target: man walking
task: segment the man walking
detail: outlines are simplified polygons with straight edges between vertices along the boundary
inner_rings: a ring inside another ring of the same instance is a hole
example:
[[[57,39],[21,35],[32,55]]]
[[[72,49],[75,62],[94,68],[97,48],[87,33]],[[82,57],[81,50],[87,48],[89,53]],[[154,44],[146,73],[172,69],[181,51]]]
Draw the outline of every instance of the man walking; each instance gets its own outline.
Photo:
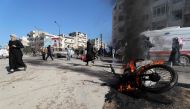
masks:
[[[47,48],[47,56],[45,60],[46,60],[50,57],[52,60],[53,62],[52,52],[50,44]]]

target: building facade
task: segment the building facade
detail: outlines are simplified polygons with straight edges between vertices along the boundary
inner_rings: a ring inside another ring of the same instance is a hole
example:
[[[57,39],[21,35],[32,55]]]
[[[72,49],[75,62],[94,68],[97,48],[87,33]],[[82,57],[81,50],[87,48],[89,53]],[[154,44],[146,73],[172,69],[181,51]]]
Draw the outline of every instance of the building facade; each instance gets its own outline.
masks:
[[[144,25],[142,30],[153,30],[160,29],[168,27],[176,26],[185,27],[189,27],[190,25],[190,0],[141,0],[140,2],[144,4],[143,8],[141,7],[143,11],[143,14],[140,15],[142,18],[143,23],[144,21]],[[121,0],[117,0],[115,6],[114,4],[112,15],[113,13],[112,31],[112,45],[117,48],[117,46],[122,46],[126,32],[127,32],[125,28],[127,24],[128,17],[130,17],[127,13],[126,4],[127,0]],[[139,13],[135,13],[138,15],[140,14]],[[137,3],[138,1],[137,0],[136,0]],[[140,7],[135,7],[138,8]]]
[[[43,47],[48,47],[46,46],[51,45],[55,50],[58,49],[64,50],[69,45],[71,48],[76,49],[82,47],[86,47],[87,43],[87,35],[85,33],[77,32],[70,33],[69,35],[64,35],[62,34],[61,36],[57,36],[52,34],[46,33],[48,32],[36,31],[32,31],[27,34],[29,43],[29,46],[35,50],[38,51]]]
[[[83,48],[87,46],[87,43],[88,39],[87,34],[80,32],[71,32],[73,33],[69,33],[69,37],[71,38],[68,38],[72,41],[71,39],[73,39],[74,40],[73,47],[74,48],[76,49],[82,47]]]
[[[112,18],[113,19],[112,22],[112,45],[115,47],[119,44],[122,39],[124,35],[125,29],[124,31],[125,21],[126,16],[124,6],[125,0],[117,0],[116,4],[114,5],[112,15],[113,15]]]
[[[152,22],[150,29],[152,30],[157,29],[161,29],[166,27],[177,26],[184,27],[186,23],[185,17],[187,12],[185,14],[186,8],[187,10],[186,6],[187,4],[185,3],[189,0],[153,0],[150,7],[151,7],[152,12],[149,14],[151,22]]]
[[[91,42],[98,51],[101,47],[101,45],[103,49],[107,48],[106,42],[105,44],[102,40],[102,43],[100,38],[94,38],[96,39],[92,39]]]
[[[25,46],[29,46],[29,39],[28,41],[27,37],[21,37],[20,39],[22,44]]]
[[[38,31],[32,31],[27,34],[29,43],[29,45],[32,49],[36,51],[40,51],[42,47],[47,47],[48,43],[50,45],[52,45],[53,42],[49,42],[53,40],[45,40],[49,38],[50,39],[57,37],[59,36],[57,36],[52,34],[46,33],[48,32]],[[53,45],[56,49],[57,48],[59,44],[55,46]],[[62,47],[61,43],[60,44]]]

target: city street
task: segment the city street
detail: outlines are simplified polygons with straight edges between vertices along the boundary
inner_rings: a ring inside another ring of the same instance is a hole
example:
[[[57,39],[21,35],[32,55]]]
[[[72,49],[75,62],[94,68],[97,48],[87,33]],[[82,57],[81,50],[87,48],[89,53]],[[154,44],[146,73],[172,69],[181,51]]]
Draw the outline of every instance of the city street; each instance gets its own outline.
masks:
[[[6,67],[8,66],[8,59],[0,59],[0,109],[103,109],[101,108],[108,109],[143,109],[141,108],[150,109],[189,109],[190,93],[189,89],[190,87],[190,67],[178,67],[174,68],[179,72],[179,86],[166,93],[160,95],[156,95],[147,93],[143,93],[143,96],[138,97],[138,98],[131,96],[124,95],[118,92],[107,85],[113,79],[113,75],[110,72],[109,63],[101,61],[95,62],[95,65],[85,66],[85,63],[80,60],[74,59],[69,62],[64,58],[56,59],[53,61],[50,60],[46,61],[42,61],[40,58],[42,57],[33,57],[25,56],[24,60],[29,68],[25,71],[19,71],[12,74],[8,74]]]

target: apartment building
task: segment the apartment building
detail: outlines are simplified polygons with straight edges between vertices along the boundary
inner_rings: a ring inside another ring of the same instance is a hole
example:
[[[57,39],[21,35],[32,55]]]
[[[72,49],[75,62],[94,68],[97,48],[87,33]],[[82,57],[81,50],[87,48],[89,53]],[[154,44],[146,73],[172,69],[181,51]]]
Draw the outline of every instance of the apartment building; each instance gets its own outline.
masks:
[[[48,47],[46,46],[50,45],[55,49],[62,49],[62,50],[66,48],[67,48],[68,45],[73,48],[76,49],[80,47],[86,47],[87,41],[87,34],[79,32],[73,32],[68,35],[63,35],[63,34],[59,36],[58,36],[41,31],[32,31],[27,34],[28,38],[27,38],[29,42],[29,46],[37,51],[39,51],[41,47]]]
[[[116,4],[114,5],[112,15],[113,15],[112,18],[113,19],[112,22],[112,45],[115,47],[119,44],[123,37],[125,32],[124,28],[126,21],[125,23],[126,16],[125,9],[124,11],[124,6],[125,0],[117,0]]]
[[[76,48],[82,47],[83,47],[83,48],[87,46],[88,37],[87,34],[80,32],[71,32],[73,33],[69,33],[70,40],[72,41],[71,39],[75,40],[72,42],[75,42],[73,44],[73,48],[78,49]]]
[[[20,38],[21,42],[24,46],[29,46],[29,42],[28,38],[23,36],[23,37]]]
[[[41,47],[47,47],[48,45],[52,45],[52,43],[55,43],[51,41],[53,40],[50,40],[50,39],[58,37],[58,36],[52,34],[46,33],[48,32],[38,31],[32,31],[27,34],[29,43],[29,46],[36,51],[40,51]],[[59,45],[58,43],[55,47],[54,44],[53,47],[58,48],[59,46]],[[60,46],[62,46],[61,44],[60,42]],[[59,41],[58,42],[59,44]]]
[[[105,44],[102,40],[102,43],[100,38],[94,38],[96,39],[92,39],[91,42],[94,46],[96,48],[99,50],[101,47],[102,45],[102,48],[107,48],[106,42]]]
[[[179,26],[183,27],[185,22],[184,18],[185,14],[184,11],[185,13],[185,5],[187,4],[185,4],[187,0],[153,0],[150,7],[151,7],[152,11],[153,12],[149,14],[149,15],[151,19],[150,19],[152,23],[152,27],[150,29],[154,30],[155,29],[161,29],[167,27],[175,26]]]
[[[143,10],[142,19],[143,23],[144,21],[144,27],[143,25],[142,30],[151,30],[160,29],[173,26],[188,27],[190,26],[190,0],[140,0],[139,2],[143,3],[144,5],[142,9]],[[128,16],[126,8],[125,8],[127,0],[118,0],[117,1],[113,8],[113,12],[112,33],[112,40],[113,46],[117,48],[117,46],[122,46],[127,30],[125,28],[127,24]],[[135,13],[138,15],[139,15],[139,13]],[[142,7],[138,7],[136,8],[140,8]],[[139,1],[134,1],[137,2]]]

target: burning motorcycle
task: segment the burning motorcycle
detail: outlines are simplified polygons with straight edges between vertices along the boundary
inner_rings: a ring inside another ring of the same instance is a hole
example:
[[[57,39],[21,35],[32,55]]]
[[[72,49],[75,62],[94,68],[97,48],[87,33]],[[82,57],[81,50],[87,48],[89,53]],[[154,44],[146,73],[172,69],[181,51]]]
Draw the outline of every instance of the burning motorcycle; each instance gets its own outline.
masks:
[[[112,65],[110,65],[112,73],[117,77],[119,81],[119,85],[116,86],[117,90],[123,93],[128,92],[130,92],[139,89],[145,91],[147,91],[153,93],[161,93],[165,92],[169,90],[175,86],[178,80],[178,75],[174,70],[173,68],[164,64],[164,61],[153,61],[150,63],[139,67],[136,65],[137,61],[130,61],[129,63],[123,66],[124,70],[123,74],[117,74],[115,71],[115,70]]]

